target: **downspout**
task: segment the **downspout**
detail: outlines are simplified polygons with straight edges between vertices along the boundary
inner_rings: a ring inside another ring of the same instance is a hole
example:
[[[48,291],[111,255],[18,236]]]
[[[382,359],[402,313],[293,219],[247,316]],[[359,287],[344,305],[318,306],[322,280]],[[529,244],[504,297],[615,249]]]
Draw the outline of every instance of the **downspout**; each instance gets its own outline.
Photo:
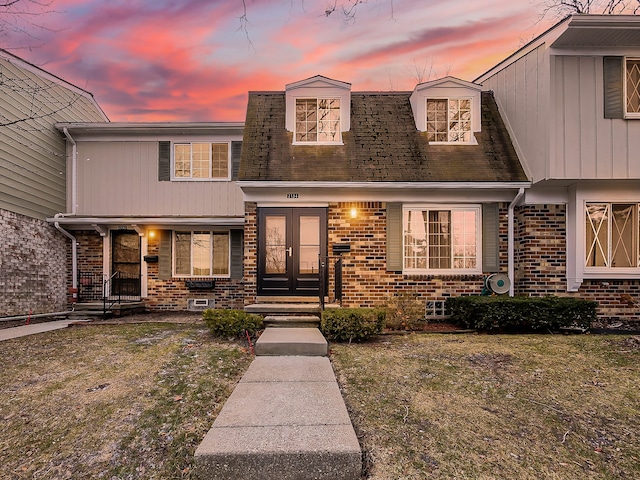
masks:
[[[66,230],[59,225],[59,222],[54,222],[54,227],[71,240],[72,248],[72,287],[77,289],[77,239]],[[58,213],[53,217],[58,218],[63,214]]]
[[[77,212],[77,145],[75,141],[71,136],[66,127],[64,127],[63,132],[68,141],[72,144],[71,172],[71,214],[75,215]]]
[[[513,200],[509,205],[508,210],[508,276],[510,281],[509,294],[510,298],[514,296],[514,287],[515,283],[514,272],[514,209],[523,196],[525,192],[524,188],[522,186]]]

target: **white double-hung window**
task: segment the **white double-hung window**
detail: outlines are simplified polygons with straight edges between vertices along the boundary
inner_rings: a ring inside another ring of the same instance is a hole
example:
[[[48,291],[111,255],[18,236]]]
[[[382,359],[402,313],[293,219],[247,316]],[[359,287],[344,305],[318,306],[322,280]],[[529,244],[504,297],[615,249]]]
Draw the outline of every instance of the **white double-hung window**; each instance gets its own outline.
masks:
[[[403,211],[403,254],[405,272],[430,274],[439,273],[450,274],[481,273],[481,207],[476,205],[464,206],[449,206],[429,205],[427,206],[404,206]]]
[[[472,115],[472,100],[469,98],[428,98],[426,101],[426,126],[427,138],[429,142],[457,143],[468,143],[472,142],[472,129],[471,125]]]
[[[295,143],[341,143],[340,107],[340,99],[336,98],[297,98],[295,105]]]
[[[216,143],[206,142],[192,142],[188,143],[174,143],[173,148],[173,177],[178,180],[183,179],[226,180],[230,179],[230,146],[229,142]]]
[[[611,272],[623,269],[636,268],[640,267],[640,249],[639,245],[640,225],[639,217],[640,203],[625,203],[587,202],[585,216],[586,222],[585,233],[585,265],[586,271],[599,272]]]
[[[229,232],[195,231],[175,231],[174,236],[173,250],[174,254],[174,274],[178,277],[230,277],[230,237]]]

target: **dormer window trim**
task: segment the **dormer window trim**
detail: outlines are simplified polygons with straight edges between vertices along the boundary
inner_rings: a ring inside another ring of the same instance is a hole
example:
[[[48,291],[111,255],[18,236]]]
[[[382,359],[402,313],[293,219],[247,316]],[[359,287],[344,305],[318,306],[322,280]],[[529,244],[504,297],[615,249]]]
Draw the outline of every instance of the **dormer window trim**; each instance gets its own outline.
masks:
[[[342,98],[339,96],[303,96],[294,98],[295,117],[294,130],[293,145],[343,145],[342,136]],[[316,137],[312,139],[305,139],[305,136]]]

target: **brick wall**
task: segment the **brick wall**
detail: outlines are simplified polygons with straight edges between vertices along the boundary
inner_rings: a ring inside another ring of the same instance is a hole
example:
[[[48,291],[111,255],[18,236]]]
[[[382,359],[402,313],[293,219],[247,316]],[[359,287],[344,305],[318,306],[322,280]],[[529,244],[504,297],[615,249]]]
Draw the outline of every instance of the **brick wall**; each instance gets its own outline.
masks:
[[[211,289],[203,290],[186,288],[185,279],[159,280],[158,275],[158,263],[147,263],[147,277],[148,295],[144,302],[148,310],[155,311],[187,310],[188,299],[215,299],[214,308],[230,308],[239,309],[243,308],[243,302],[244,294],[241,280],[225,278],[197,279],[201,280],[214,280],[215,286]],[[148,255],[158,255],[158,239],[149,238],[148,245]]]
[[[621,321],[628,324],[640,324],[640,280],[584,280],[577,293],[566,292],[566,209],[564,205],[528,205],[516,209],[517,224],[516,231],[516,259],[515,284],[516,294],[535,296],[548,295],[571,296],[599,301],[598,316],[601,322]]]
[[[66,286],[67,273],[65,260],[69,240],[47,222],[0,209],[0,316],[11,316],[42,313],[65,311],[67,295]]]
[[[245,202],[244,248],[244,276],[243,281],[245,296],[244,305],[255,303],[257,291],[257,203]]]
[[[215,281],[215,287],[209,290],[187,289],[184,279],[160,280],[158,274],[158,263],[147,263],[147,278],[148,296],[143,299],[148,310],[153,311],[182,311],[187,310],[188,299],[215,299],[215,308],[243,308],[243,294],[242,281],[224,278],[210,279]],[[79,231],[74,233],[78,242],[78,271],[82,273],[91,273],[102,278],[103,270],[103,238],[96,231]],[[149,238],[148,245],[148,255],[158,255],[158,239]],[[70,256],[68,266],[71,272]],[[84,287],[79,285],[80,290]]]

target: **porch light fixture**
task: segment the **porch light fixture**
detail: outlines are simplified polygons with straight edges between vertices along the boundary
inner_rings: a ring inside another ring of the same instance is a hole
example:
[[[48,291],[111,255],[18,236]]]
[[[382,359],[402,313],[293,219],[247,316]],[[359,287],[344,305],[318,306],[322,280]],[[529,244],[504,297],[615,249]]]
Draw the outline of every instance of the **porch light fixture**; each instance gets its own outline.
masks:
[[[350,210],[350,215],[352,219],[353,219],[357,218],[358,212],[357,208],[356,207],[352,207]]]
[[[149,238],[155,238],[155,236],[156,234],[154,230],[149,230],[148,233]]]

